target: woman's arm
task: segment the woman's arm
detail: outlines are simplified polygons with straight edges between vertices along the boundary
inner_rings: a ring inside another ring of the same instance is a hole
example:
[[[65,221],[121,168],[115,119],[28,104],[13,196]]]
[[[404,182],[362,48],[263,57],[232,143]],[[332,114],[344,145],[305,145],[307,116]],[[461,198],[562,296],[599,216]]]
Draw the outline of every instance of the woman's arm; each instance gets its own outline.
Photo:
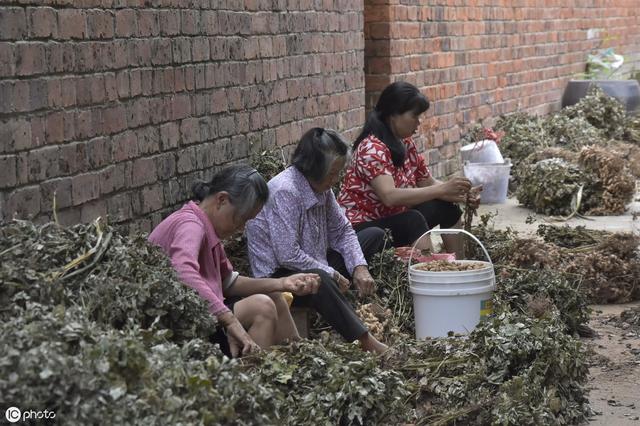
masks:
[[[479,193],[483,190],[482,185],[479,185],[470,189],[466,196],[471,198],[469,200],[465,199],[460,199],[463,197],[452,194],[446,194],[441,198],[445,201],[456,202],[461,203],[465,202],[469,202],[472,208],[478,208],[480,201],[480,197]],[[425,187],[437,185],[441,185],[445,183],[430,176],[428,178],[420,180],[416,183],[418,187]]]
[[[208,302],[209,306],[209,310],[213,315],[217,316],[229,311],[219,296],[205,281],[200,273],[199,254],[200,249],[205,237],[205,230],[199,222],[188,220],[177,225],[173,240],[169,248],[168,254],[171,260],[172,265],[176,271],[181,281],[198,292],[198,294]],[[223,292],[220,290],[220,296]]]
[[[422,188],[435,185],[436,184],[440,184],[443,182],[434,178],[430,174],[427,178],[421,179],[416,182],[417,187]]]
[[[444,188],[440,185],[430,185],[422,187],[412,188],[397,188],[391,175],[380,175],[371,180],[370,184],[376,194],[383,204],[388,207],[397,206],[413,206],[429,200],[441,198],[444,196]]]
[[[252,278],[243,276],[239,276],[235,281],[225,292],[225,296],[249,296],[255,294],[265,294],[284,291],[291,292],[296,295],[300,296],[317,292],[320,277],[316,274],[305,274],[301,273],[281,278]]]

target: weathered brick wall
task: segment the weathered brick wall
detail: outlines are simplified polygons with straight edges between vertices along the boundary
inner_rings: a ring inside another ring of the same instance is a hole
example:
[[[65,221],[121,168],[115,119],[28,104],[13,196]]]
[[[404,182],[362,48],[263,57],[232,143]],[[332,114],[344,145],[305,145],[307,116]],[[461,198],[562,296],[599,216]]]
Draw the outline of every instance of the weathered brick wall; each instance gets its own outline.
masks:
[[[367,110],[373,107],[380,91],[389,83],[396,80],[410,81],[420,87],[433,103],[421,129],[434,175],[447,175],[459,168],[458,152],[460,135],[468,124],[482,120],[491,124],[499,115],[522,110],[543,114],[558,109],[566,81],[584,71],[588,53],[604,41],[626,56],[627,70],[640,67],[640,2],[634,0],[365,0],[365,62]]]
[[[291,146],[307,128],[317,125],[335,128],[352,138],[364,119],[363,34],[362,0],[0,0],[0,220],[17,217],[50,220],[55,191],[59,221],[65,225],[107,214],[116,222],[128,222],[147,230],[187,197],[193,179],[208,175],[217,165],[247,157],[252,143],[255,147]]]

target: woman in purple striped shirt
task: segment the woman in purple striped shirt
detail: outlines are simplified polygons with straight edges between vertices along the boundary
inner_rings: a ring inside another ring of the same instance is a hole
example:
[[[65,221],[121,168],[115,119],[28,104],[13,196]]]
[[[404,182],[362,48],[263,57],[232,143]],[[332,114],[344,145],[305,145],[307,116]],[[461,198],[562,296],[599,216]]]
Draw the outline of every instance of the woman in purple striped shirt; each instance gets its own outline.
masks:
[[[384,242],[384,231],[377,229],[372,229],[357,236],[338,204],[331,189],[338,181],[349,156],[348,144],[334,131],[315,128],[305,133],[295,150],[291,166],[269,181],[270,198],[256,218],[248,222],[246,231],[248,243],[250,263],[255,277],[280,277],[302,272],[314,273],[320,276],[320,286],[316,294],[294,298],[294,305],[313,307],[332,327],[348,341],[359,341],[363,349],[376,352],[384,352],[388,347],[372,336],[342,293],[349,287],[351,278],[356,288],[364,295],[375,291],[375,284],[367,268],[367,258],[382,249]]]

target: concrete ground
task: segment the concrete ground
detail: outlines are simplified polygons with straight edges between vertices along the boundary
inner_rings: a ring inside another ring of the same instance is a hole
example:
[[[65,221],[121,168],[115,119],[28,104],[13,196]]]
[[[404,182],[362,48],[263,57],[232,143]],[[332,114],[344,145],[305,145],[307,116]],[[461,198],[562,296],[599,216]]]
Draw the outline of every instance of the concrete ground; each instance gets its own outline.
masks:
[[[584,226],[589,229],[596,229],[605,230],[613,232],[627,232],[632,231],[640,235],[640,193],[638,193],[635,200],[630,205],[626,214],[619,216],[591,216],[586,219],[575,217],[565,221],[560,218],[537,214],[527,208],[520,206],[515,198],[508,198],[506,204],[481,205],[478,211],[479,215],[487,213],[498,213],[494,220],[494,224],[497,229],[504,229],[509,227],[523,234],[530,235],[534,234],[539,224],[546,223],[560,226],[564,225],[577,226]],[[528,218],[533,220],[533,223],[526,223]]]
[[[590,366],[589,399],[595,414],[589,421],[589,425],[640,425],[640,335],[632,333],[614,324],[611,319],[617,317],[624,310],[634,306],[640,306],[640,301],[624,305],[604,305],[592,306],[593,312],[589,325],[596,331],[597,337],[582,339],[594,352]],[[494,226],[498,229],[512,228],[524,236],[534,235],[539,224],[544,223],[575,226],[582,225],[590,229],[626,232],[631,231],[640,234],[640,192],[629,207],[628,211],[625,215],[604,217],[574,218],[564,222],[547,216],[535,214],[530,210],[518,205],[517,200],[511,198],[503,205],[480,205],[479,214],[490,212],[497,213],[494,219]],[[533,219],[533,223],[527,223],[527,218]]]

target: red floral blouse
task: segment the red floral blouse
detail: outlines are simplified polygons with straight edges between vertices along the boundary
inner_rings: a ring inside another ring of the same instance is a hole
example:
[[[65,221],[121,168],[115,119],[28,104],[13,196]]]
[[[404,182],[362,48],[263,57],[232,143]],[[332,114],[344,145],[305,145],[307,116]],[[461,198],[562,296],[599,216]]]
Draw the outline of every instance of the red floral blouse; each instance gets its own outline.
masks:
[[[383,204],[369,183],[379,175],[389,175],[393,177],[396,188],[413,188],[417,187],[417,181],[429,178],[431,174],[422,155],[418,153],[412,138],[407,138],[402,141],[406,148],[405,162],[402,167],[396,168],[393,163],[390,151],[384,143],[373,135],[370,135],[359,144],[354,153],[346,172],[338,199],[339,204],[344,207],[347,218],[354,225],[375,220],[404,212],[409,208],[402,206],[388,207]]]

